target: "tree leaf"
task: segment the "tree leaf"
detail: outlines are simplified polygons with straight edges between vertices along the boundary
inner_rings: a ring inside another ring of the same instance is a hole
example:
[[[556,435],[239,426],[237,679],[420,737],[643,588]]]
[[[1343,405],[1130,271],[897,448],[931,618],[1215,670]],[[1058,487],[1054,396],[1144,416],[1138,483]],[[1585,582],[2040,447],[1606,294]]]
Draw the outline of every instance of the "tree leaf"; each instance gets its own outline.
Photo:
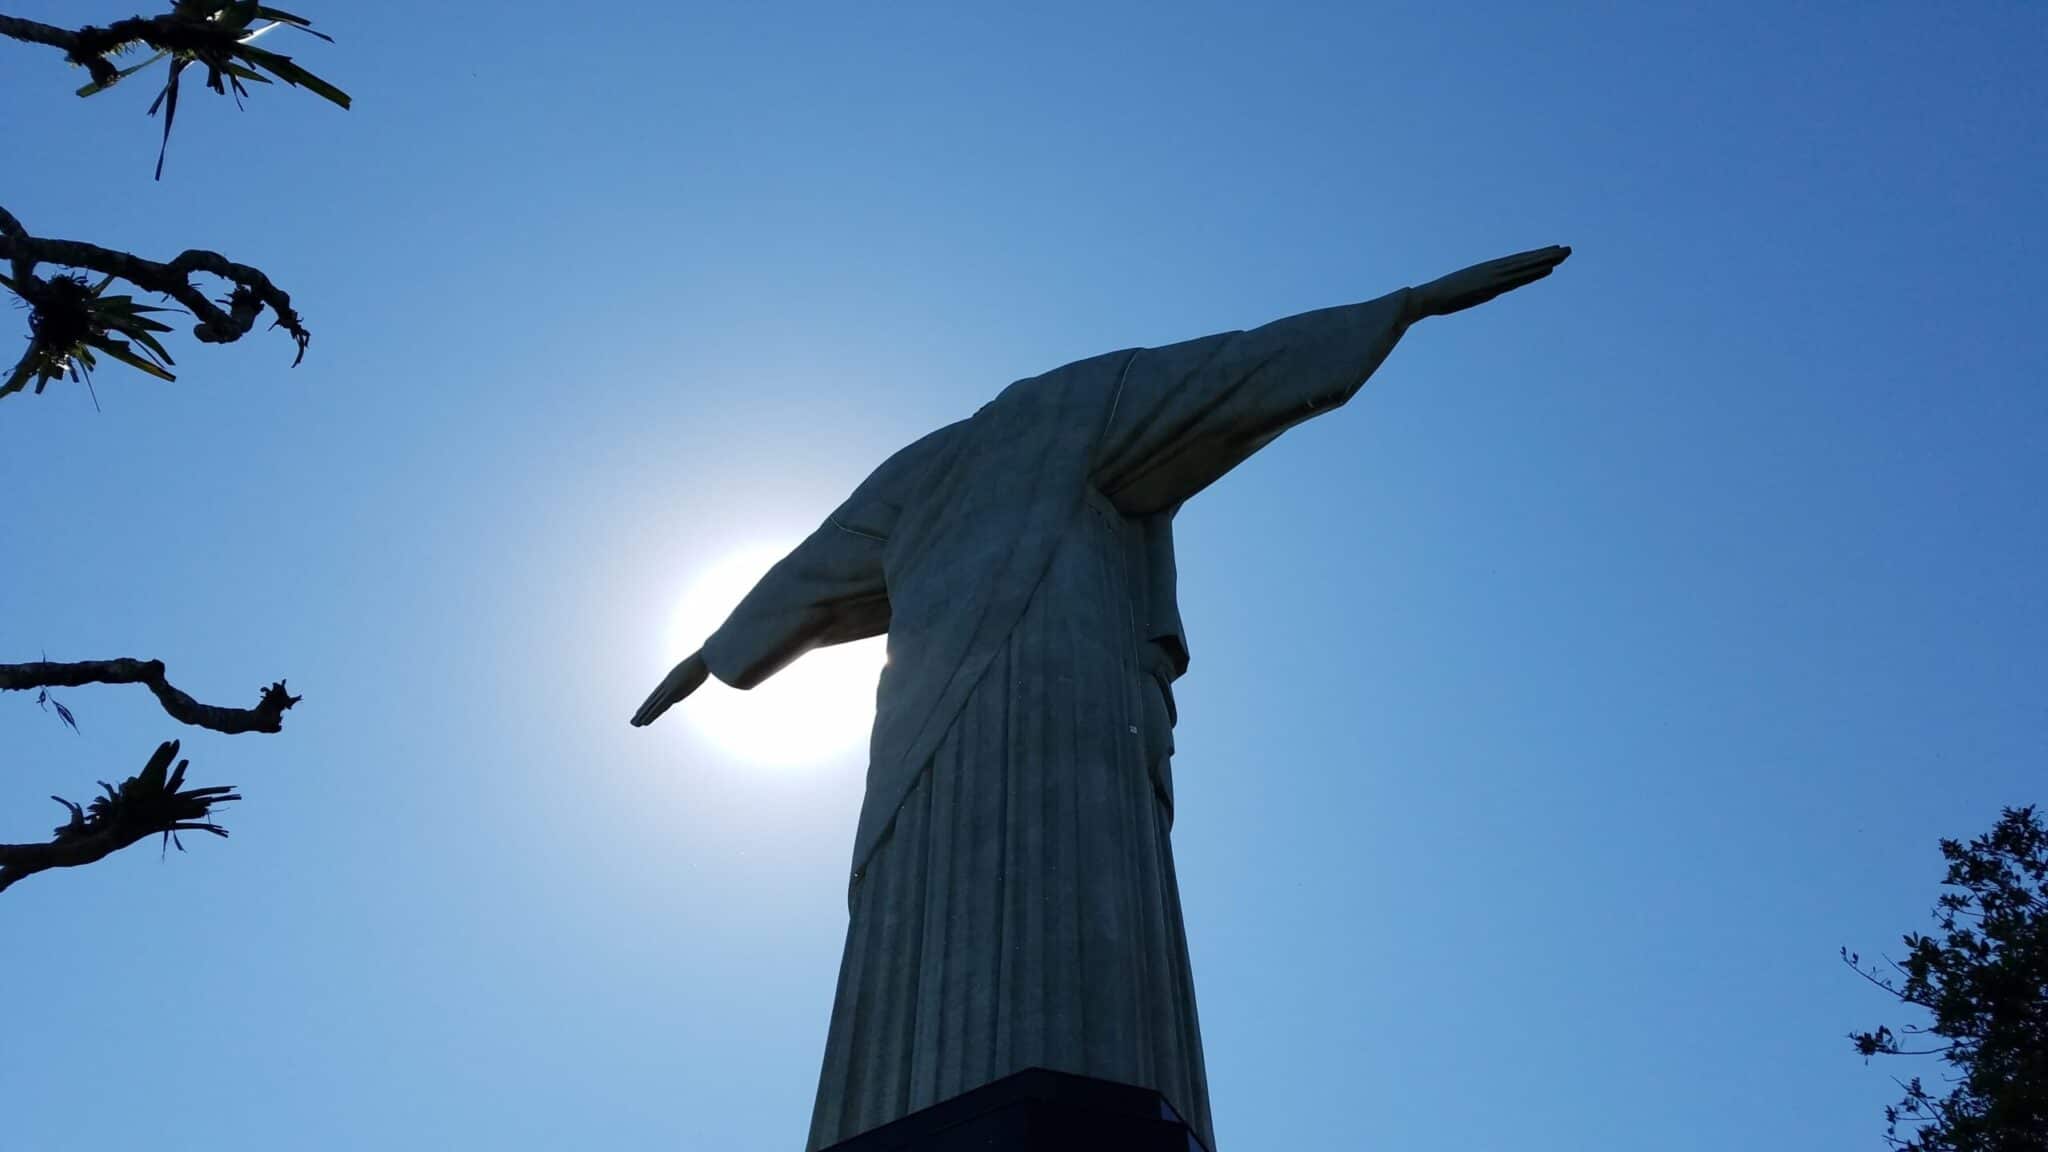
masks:
[[[168,56],[169,52],[165,50],[160,50],[140,63],[119,71],[110,79],[104,83],[96,82],[90,83],[76,90],[76,96],[87,97],[105,90],[121,80],[152,65]]]
[[[291,85],[304,88],[345,109],[351,108],[351,99],[348,94],[293,62],[290,57],[243,44],[235,53],[253,65],[265,69]]]
[[[26,385],[28,379],[36,369],[39,357],[33,345],[30,350],[17,364],[4,385],[0,385],[0,397],[21,391]]]
[[[335,42],[331,37],[312,28],[310,20],[276,8],[266,6],[257,8],[257,14],[263,18],[277,21],[282,24],[287,24],[329,43]]]
[[[169,136],[171,132],[177,104],[180,76],[186,65],[185,60],[174,60],[165,88],[151,108],[152,116],[160,104],[164,110],[164,129],[155,174],[155,179],[160,180],[166,156]]]
[[[121,362],[147,374],[168,382],[175,382],[176,377],[164,368],[137,354],[128,343],[109,337],[100,337],[93,340],[93,345]]]
[[[150,333],[146,331],[131,331],[130,334],[134,340],[142,344],[155,359],[165,365],[174,365],[175,361],[159,341]]]

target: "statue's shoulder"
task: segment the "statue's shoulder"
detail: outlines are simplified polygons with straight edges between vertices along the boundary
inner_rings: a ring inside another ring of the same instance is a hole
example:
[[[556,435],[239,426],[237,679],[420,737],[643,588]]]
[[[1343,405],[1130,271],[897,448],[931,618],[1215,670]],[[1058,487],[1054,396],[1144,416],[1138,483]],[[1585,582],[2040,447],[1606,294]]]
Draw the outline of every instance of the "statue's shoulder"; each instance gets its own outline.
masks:
[[[1085,415],[1104,404],[1116,391],[1133,360],[1143,349],[1129,347],[1076,360],[1032,377],[1016,380],[976,414],[974,422],[1005,426],[994,435],[1011,436],[1016,425],[1045,420],[1063,421]]]
[[[898,450],[876,467],[835,512],[832,520],[839,526],[863,534],[886,535],[886,526],[894,524],[896,516],[935,466],[947,458],[958,443],[969,422],[963,419],[941,427]]]

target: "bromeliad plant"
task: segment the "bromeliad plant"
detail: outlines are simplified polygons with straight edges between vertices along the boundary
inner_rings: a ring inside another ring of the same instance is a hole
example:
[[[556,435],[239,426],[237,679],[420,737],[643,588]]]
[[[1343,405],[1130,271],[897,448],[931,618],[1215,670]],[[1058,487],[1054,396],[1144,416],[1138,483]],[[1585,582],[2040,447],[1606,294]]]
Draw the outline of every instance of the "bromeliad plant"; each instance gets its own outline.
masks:
[[[14,291],[30,309],[28,349],[0,388],[0,397],[20,391],[33,379],[35,392],[41,393],[48,382],[68,376],[91,387],[90,378],[98,352],[167,382],[176,380],[170,369],[174,362],[155,334],[171,331],[171,327],[149,316],[169,309],[136,303],[132,295],[106,295],[115,278],[108,274],[92,287],[82,274],[59,274],[44,278],[32,276],[24,284],[0,273],[0,286]]]
[[[198,64],[207,70],[206,86],[217,94],[233,93],[238,102],[249,93],[243,82],[270,84],[273,77],[291,86],[304,88],[346,110],[352,103],[347,93],[295,63],[290,57],[255,46],[255,40],[280,27],[292,27],[330,43],[332,38],[312,28],[309,20],[278,8],[229,0],[178,0],[171,13],[152,19],[146,31],[118,24],[85,40],[82,52],[74,48],[69,57],[94,72],[94,79],[77,91],[81,97],[94,95],[168,57],[170,61],[166,81],[147,111],[153,117],[161,110],[165,121],[155,177],[160,179],[178,104],[181,77],[187,68]],[[147,45],[157,46],[157,52],[137,65],[115,71],[106,59]],[[103,39],[125,35],[129,38],[94,52]],[[252,27],[260,19],[270,23]]]
[[[101,780],[102,795],[83,805],[56,796],[50,797],[69,810],[70,819],[55,829],[50,843],[0,846],[0,892],[35,872],[93,862],[155,834],[183,852],[179,832],[203,832],[227,839],[228,832],[211,820],[216,806],[242,799],[233,786],[183,787],[188,761],[181,759],[172,767],[180,746],[176,740],[162,743],[141,771],[117,786]]]
[[[312,28],[310,20],[283,10],[241,0],[175,0],[171,12],[153,17],[135,17],[105,25],[72,30],[0,15],[0,36],[62,49],[68,61],[89,71],[93,79],[78,91],[79,96],[92,96],[168,57],[170,62],[167,79],[149,108],[149,115],[164,114],[164,131],[155,174],[160,180],[184,72],[195,64],[207,69],[206,87],[219,94],[233,93],[238,101],[249,94],[244,82],[270,84],[274,79],[312,92],[346,110],[351,104],[347,93],[297,64],[291,57],[255,46],[255,40],[280,27],[294,28],[331,43],[331,38]],[[156,48],[155,54],[129,68],[117,68],[112,58],[145,47]]]
[[[15,293],[30,310],[29,348],[0,384],[0,400],[33,384],[39,394],[50,381],[68,376],[84,381],[102,353],[162,380],[173,380],[171,356],[156,336],[171,329],[153,315],[176,310],[138,303],[132,295],[106,292],[116,280],[171,298],[196,319],[192,334],[202,342],[229,343],[248,333],[266,309],[294,339],[301,359],[310,337],[288,295],[259,270],[206,250],[190,250],[164,264],[86,243],[31,236],[13,215],[0,207],[0,261],[6,261],[10,273],[0,275],[0,285]],[[212,300],[192,278],[209,274],[233,285],[224,299]],[[101,273],[97,285],[75,271],[41,275],[36,268],[43,263]]]

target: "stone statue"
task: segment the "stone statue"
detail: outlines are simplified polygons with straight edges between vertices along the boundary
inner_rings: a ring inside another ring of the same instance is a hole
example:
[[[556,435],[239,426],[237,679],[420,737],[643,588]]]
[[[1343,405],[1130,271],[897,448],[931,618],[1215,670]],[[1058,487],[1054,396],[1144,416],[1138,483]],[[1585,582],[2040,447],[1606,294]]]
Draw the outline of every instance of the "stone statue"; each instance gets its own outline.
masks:
[[[1172,521],[1179,506],[1292,426],[1347,402],[1417,320],[1458,312],[1546,276],[1571,253],[1556,245],[1492,261],[1364,303],[1305,313],[1250,330],[1097,356],[1012,385],[971,417],[939,429],[892,455],[804,542],[768,572],[719,629],[660,683],[631,721],[646,726],[712,676],[749,689],[815,646],[888,635],[848,895],[850,919],[808,1144],[819,1149],[1025,1068],[1041,1066],[1158,1090],[1213,1149],[1204,1062],[1172,854],[1174,683],[1190,656],[1176,605]]]

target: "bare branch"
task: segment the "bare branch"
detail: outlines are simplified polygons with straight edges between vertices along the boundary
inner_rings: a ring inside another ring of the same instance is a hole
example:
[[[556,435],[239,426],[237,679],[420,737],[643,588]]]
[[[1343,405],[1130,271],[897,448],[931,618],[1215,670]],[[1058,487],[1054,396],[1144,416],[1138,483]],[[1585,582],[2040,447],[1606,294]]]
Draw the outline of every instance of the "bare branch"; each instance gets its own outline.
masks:
[[[1846,966],[1867,982],[1905,1003],[1929,1007],[1922,999],[1908,995],[1899,988],[1878,977],[1871,971],[1867,971],[1845,954],[1842,958]],[[1904,972],[1896,963],[1885,957],[1886,962]]]
[[[17,664],[0,664],[0,690],[22,690],[46,687],[75,687],[90,684],[144,684],[150,688],[170,716],[183,723],[229,734],[249,732],[275,733],[281,730],[282,714],[302,699],[289,694],[282,679],[263,690],[257,707],[245,709],[206,705],[168,683],[162,661],[123,658],[103,661],[54,662],[45,661]]]
[[[34,262],[23,242],[32,242],[32,238],[14,216],[4,208],[0,206],[0,243],[12,245],[7,257],[11,261],[14,278],[19,282],[24,282],[34,275]]]
[[[0,37],[58,48],[69,54],[78,47],[78,35],[73,31],[24,19],[0,15]]]
[[[171,14],[152,18],[132,17],[104,27],[88,26],[74,31],[19,18],[0,16],[0,36],[28,43],[40,44],[62,50],[68,62],[88,69],[95,83],[106,84],[114,81],[118,69],[108,57],[134,44],[145,44],[168,51],[187,50],[210,44],[212,39],[200,40],[194,35],[193,22]]]
[[[229,834],[210,819],[216,805],[241,799],[231,785],[186,789],[182,786],[188,762],[180,759],[172,770],[180,743],[173,741],[162,743],[141,771],[117,787],[102,783],[105,794],[84,806],[52,796],[70,811],[70,821],[57,827],[50,842],[29,844],[0,844],[0,892],[26,876],[50,869],[88,865],[154,834],[175,842],[180,831],[204,832],[225,838]]]

